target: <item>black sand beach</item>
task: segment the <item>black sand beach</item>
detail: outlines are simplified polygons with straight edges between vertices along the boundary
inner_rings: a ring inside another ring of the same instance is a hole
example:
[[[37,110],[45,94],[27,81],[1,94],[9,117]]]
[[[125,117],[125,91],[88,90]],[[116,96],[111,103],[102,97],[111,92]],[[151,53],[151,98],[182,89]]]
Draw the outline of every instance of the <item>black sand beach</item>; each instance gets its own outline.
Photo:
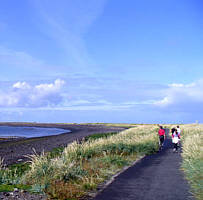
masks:
[[[115,132],[124,130],[126,128],[120,127],[113,127],[102,125],[91,125],[69,124],[48,124],[42,123],[44,124],[32,123],[0,123],[0,125],[13,126],[25,126],[46,127],[61,128],[66,129],[72,132],[65,132],[62,134],[42,137],[30,138],[15,138],[4,140],[6,139],[0,140],[0,157],[4,159],[4,164],[9,165],[16,163],[23,162],[27,160],[26,155],[33,154],[33,149],[35,149],[37,153],[46,152],[51,151],[53,148],[65,146],[69,143],[75,140],[80,140],[86,136],[97,133]]]

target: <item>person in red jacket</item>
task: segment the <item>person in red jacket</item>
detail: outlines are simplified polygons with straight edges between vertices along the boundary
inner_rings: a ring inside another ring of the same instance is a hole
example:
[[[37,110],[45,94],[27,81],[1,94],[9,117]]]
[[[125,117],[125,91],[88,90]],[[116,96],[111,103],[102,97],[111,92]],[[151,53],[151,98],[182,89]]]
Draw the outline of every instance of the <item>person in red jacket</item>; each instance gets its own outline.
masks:
[[[160,128],[158,132],[159,138],[159,143],[161,149],[163,146],[163,145],[165,138],[165,131],[161,125]]]

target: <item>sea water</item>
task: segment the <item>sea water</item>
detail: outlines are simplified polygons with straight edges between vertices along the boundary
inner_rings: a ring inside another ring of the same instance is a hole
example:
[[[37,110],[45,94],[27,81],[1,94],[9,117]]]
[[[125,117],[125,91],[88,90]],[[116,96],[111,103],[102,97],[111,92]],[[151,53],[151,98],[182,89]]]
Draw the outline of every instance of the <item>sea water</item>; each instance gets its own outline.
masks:
[[[45,136],[56,135],[64,133],[70,132],[70,130],[68,130],[57,128],[50,128],[32,127],[23,127],[5,126],[0,126],[0,137],[24,137],[28,138],[33,137],[38,137]]]

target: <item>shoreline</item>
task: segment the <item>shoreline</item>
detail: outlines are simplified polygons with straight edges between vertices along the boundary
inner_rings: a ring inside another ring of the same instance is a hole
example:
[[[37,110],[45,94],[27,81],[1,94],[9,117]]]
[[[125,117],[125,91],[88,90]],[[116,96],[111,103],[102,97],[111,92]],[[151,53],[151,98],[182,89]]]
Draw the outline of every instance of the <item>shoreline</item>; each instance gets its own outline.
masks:
[[[2,140],[19,139],[24,139],[42,137],[54,135],[58,135],[69,132],[70,134],[71,130],[69,130],[61,128],[51,127],[33,126],[28,126],[20,125],[16,126],[8,125],[1,125],[0,128],[1,132],[0,137],[0,141]],[[1,130],[1,127],[5,127],[6,129],[5,133],[3,136],[3,131],[5,130]],[[10,131],[8,132],[7,133],[7,128]],[[17,129],[19,130],[16,130]]]
[[[85,137],[92,134],[99,133],[115,132],[119,132],[127,128],[121,127],[117,127],[101,125],[96,125],[90,124],[86,125],[80,124],[73,124],[41,123],[18,123],[8,122],[2,123],[1,121],[0,126],[28,126],[50,128],[61,128],[72,132],[65,132],[61,134],[55,135],[37,137],[27,138],[12,138],[4,140],[0,140],[0,158],[4,158],[4,164],[9,165],[27,161],[29,160],[24,156],[33,154],[33,149],[35,149],[36,153],[39,154],[43,152],[48,152],[55,148],[59,147],[63,147],[72,142],[76,140],[81,140]]]

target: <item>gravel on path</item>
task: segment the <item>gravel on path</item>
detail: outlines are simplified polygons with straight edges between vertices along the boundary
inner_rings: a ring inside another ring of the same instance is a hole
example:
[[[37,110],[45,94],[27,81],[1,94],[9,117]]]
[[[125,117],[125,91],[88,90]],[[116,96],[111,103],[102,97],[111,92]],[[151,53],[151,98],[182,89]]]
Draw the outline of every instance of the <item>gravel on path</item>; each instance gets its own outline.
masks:
[[[189,186],[187,182],[184,178],[183,173],[180,169],[181,163],[181,157],[180,152],[176,153],[173,152],[171,139],[169,137],[165,140],[163,149],[159,153],[148,156],[145,157],[133,166],[117,177],[114,182],[113,182],[95,197],[94,200],[193,200],[194,198],[189,191]]]

